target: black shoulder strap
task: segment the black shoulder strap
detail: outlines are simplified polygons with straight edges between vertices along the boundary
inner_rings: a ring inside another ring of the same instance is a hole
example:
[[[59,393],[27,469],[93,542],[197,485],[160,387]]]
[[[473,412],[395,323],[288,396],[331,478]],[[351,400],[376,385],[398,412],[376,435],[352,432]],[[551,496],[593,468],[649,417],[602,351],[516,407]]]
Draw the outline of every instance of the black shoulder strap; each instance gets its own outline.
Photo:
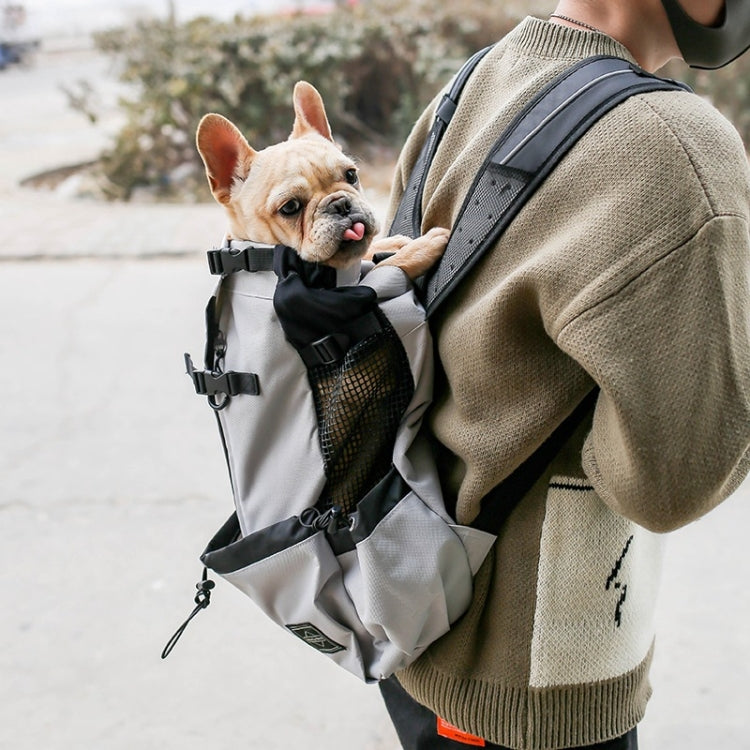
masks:
[[[490,46],[480,50],[467,60],[454,78],[450,90],[443,97],[437,108],[434,123],[411,173],[401,201],[389,231],[390,236],[400,234],[415,237],[421,234],[421,206],[425,178],[442,137],[450,122],[457,107],[458,101],[465,84],[480,61],[493,48]]]
[[[635,94],[658,90],[691,90],[683,84],[654,76],[619,58],[599,56],[587,59],[575,65],[542,90],[517,116],[491,149],[462,205],[443,258],[427,278],[423,290],[427,315],[431,315],[499,237],[539,185],[590,126],[622,101]],[[547,468],[556,454],[594,407],[599,389],[594,388],[536,451],[509,476],[483,499],[480,513],[471,525],[495,533],[507,516]],[[390,231],[415,236],[421,233],[421,208],[424,182],[439,142],[448,126],[439,114],[411,175]],[[472,70],[488,50],[483,50],[466,65],[457,78],[458,89],[449,95],[448,115],[452,116],[461,90]]]
[[[475,528],[496,534],[511,512],[543,474],[560,450],[592,411],[596,403],[599,389],[595,386],[583,399],[574,410],[556,429],[535,452],[505,479],[482,498],[479,513],[470,525]]]
[[[547,175],[592,124],[622,101],[635,94],[658,90],[690,90],[684,84],[652,75],[623,59],[597,55],[577,63],[539,92],[517,116],[493,146],[478,173],[455,222],[447,249],[441,261],[429,275],[424,285],[424,298],[427,314],[431,315],[501,234]],[[486,48],[477,53],[464,65],[437,111],[435,122],[411,174],[389,233],[416,236],[421,233],[421,207],[425,180],[439,143],[455,111],[461,91],[477,64],[491,48]]]
[[[428,315],[432,314],[481,257],[497,240],[531,195],[567,152],[594,122],[630,96],[656,90],[690,90],[682,84],[651,75],[625,60],[613,57],[592,57],[574,66],[539,93],[516,118],[492,148],[464,201],[443,258],[430,275],[425,288],[425,304]]]

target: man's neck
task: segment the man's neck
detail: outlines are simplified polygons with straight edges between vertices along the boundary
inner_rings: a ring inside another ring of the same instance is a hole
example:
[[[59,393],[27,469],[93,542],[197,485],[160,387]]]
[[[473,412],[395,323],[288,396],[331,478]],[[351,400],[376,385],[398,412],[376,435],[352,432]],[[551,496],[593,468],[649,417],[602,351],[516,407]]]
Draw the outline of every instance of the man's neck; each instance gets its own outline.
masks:
[[[585,0],[560,0],[554,12],[573,20],[566,20],[553,16],[550,21],[576,28],[592,27],[613,38],[627,48],[641,67],[650,72],[656,71],[679,54],[666,14],[660,0],[625,0],[621,2],[592,2]],[[580,22],[586,26],[577,25],[574,21]]]

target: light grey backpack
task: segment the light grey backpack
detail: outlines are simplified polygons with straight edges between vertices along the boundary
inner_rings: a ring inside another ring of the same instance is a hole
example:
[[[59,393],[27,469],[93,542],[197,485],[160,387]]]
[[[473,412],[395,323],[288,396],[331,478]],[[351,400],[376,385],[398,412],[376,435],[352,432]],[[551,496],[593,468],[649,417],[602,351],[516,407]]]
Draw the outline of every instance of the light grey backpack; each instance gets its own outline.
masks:
[[[472,594],[472,578],[494,541],[493,534],[455,524],[446,512],[434,463],[419,429],[432,395],[432,343],[424,312],[407,277],[395,266],[355,269],[353,277],[301,260],[291,248],[231,242],[210,256],[225,271],[208,309],[210,371],[196,371],[189,356],[186,361],[198,391],[205,393],[215,409],[229,467],[236,512],[211,541],[201,559],[206,566],[242,590],[276,622],[365,681],[378,680],[409,664],[466,610]],[[226,273],[227,261],[236,263],[240,254],[254,270]]]
[[[540,475],[594,402],[594,391],[527,461],[484,499],[480,515],[469,527],[456,524],[446,509],[433,456],[419,428],[432,397],[433,351],[425,310],[407,277],[394,266],[364,266],[347,278],[332,269],[303,262],[291,248],[232,242],[209,252],[210,270],[222,277],[208,306],[205,370],[198,370],[186,354],[187,368],[197,392],[205,395],[215,411],[230,473],[235,511],[200,557],[205,566],[192,613],[163,650],[166,657],[192,617],[208,605],[213,584],[206,574],[209,568],[245,592],[274,622],[367,682],[381,680],[411,663],[464,613],[471,601],[473,576],[490,550],[501,522]],[[494,241],[573,142],[600,116],[632,93],[679,86],[649,75],[623,60],[605,57],[585,60],[541,92],[492,148],[464,204],[444,256],[422,291],[429,316]],[[431,135],[411,177],[391,231],[407,235],[419,231],[422,183],[467,76],[486,50],[470,60],[441,104]]]

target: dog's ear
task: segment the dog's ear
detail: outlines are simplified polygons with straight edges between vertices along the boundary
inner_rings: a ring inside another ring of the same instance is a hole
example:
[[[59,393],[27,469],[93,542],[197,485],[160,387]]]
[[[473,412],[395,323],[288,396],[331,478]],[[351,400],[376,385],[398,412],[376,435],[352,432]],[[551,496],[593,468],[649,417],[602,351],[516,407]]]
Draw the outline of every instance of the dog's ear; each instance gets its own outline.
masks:
[[[323,101],[318,91],[310,84],[305,81],[300,81],[295,86],[293,94],[293,100],[295,115],[295,120],[291,138],[297,138],[311,132],[316,132],[332,142],[333,138],[326,114]]]
[[[242,134],[229,120],[218,114],[207,114],[200,121],[196,135],[197,148],[206,168],[207,177],[213,195],[219,203],[226,204],[230,199],[232,186],[236,178],[242,180],[246,178],[256,152],[250,146]]]

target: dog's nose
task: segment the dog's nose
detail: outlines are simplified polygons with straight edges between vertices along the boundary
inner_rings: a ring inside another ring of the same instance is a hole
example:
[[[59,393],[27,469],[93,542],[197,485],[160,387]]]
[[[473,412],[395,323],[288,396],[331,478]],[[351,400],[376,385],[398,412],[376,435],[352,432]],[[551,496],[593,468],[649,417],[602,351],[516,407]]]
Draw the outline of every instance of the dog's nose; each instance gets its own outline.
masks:
[[[331,202],[328,207],[328,211],[331,213],[343,216],[348,216],[352,210],[352,203],[349,197],[343,196]]]

